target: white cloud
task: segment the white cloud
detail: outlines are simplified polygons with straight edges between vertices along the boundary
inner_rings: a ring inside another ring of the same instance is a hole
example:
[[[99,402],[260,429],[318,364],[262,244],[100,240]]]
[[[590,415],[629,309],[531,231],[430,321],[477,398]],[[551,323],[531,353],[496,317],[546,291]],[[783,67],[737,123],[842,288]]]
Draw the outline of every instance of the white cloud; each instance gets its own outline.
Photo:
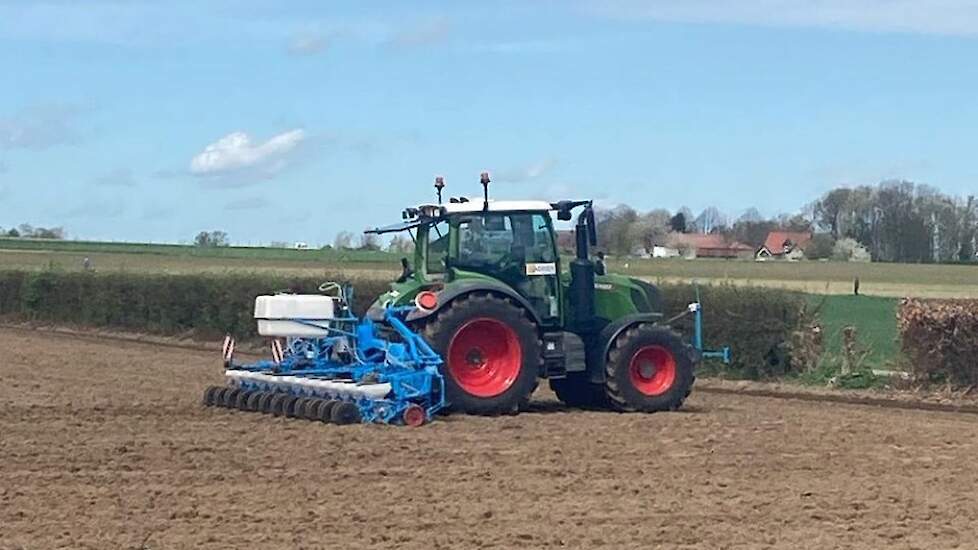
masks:
[[[290,156],[306,138],[306,133],[301,129],[294,129],[274,136],[263,143],[254,144],[250,136],[243,132],[234,132],[223,137],[208,146],[200,153],[193,157],[190,163],[190,173],[199,176],[225,176],[230,174],[261,175],[270,176],[282,170],[288,163]]]
[[[589,11],[603,15],[624,19],[645,18],[664,21],[756,25],[760,26],[833,28],[877,32],[906,32],[932,34],[967,35],[978,34],[978,3],[973,0],[698,0],[591,0],[586,3]]]
[[[127,168],[119,168],[95,178],[92,180],[92,184],[100,186],[117,187],[133,187],[137,184],[131,170]]]
[[[327,34],[320,32],[309,32],[296,35],[291,40],[288,47],[289,54],[305,56],[318,54],[326,51],[331,43],[331,39]]]
[[[74,144],[79,142],[80,138],[73,126],[76,118],[81,111],[77,106],[58,104],[37,104],[25,108],[10,116],[0,118],[0,149],[24,149],[38,151],[61,145]]]
[[[513,167],[499,171],[493,175],[493,179],[502,182],[506,182],[517,183],[532,180],[540,177],[551,171],[557,164],[557,158],[549,157],[530,164],[525,166]]]

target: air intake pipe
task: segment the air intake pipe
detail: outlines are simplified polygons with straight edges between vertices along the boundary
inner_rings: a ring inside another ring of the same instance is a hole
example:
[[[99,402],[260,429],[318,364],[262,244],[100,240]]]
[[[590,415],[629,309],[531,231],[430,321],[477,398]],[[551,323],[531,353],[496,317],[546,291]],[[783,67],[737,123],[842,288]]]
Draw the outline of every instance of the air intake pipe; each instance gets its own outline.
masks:
[[[595,317],[595,263],[589,259],[588,247],[596,245],[596,232],[594,214],[591,204],[587,204],[584,210],[578,217],[575,228],[576,250],[576,257],[571,263],[570,268],[571,280],[569,289],[570,293],[570,301],[573,305],[575,324],[582,329],[586,329],[593,324]]]

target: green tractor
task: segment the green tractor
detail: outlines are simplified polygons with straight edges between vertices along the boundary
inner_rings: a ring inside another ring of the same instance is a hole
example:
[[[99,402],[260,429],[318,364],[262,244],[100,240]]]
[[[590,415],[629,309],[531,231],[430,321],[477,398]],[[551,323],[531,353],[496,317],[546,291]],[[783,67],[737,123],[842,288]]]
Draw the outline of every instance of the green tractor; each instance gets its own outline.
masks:
[[[546,379],[559,399],[570,406],[648,412],[678,409],[690,392],[699,353],[676,332],[663,324],[662,301],[657,287],[642,280],[604,272],[604,265],[589,258],[589,247],[596,246],[596,225],[591,201],[493,201],[488,198],[489,176],[482,174],[483,199],[452,198],[446,205],[441,202],[442,179],[437,177],[438,202],[404,210],[401,223],[366,231],[376,234],[410,231],[416,245],[413,262],[403,258],[401,275],[371,307],[367,317],[380,318],[386,305],[417,305],[407,321],[443,356],[446,398],[452,410],[473,414],[511,414],[526,406],[541,377]],[[563,270],[551,213],[563,221],[571,221],[576,210],[575,257]]]

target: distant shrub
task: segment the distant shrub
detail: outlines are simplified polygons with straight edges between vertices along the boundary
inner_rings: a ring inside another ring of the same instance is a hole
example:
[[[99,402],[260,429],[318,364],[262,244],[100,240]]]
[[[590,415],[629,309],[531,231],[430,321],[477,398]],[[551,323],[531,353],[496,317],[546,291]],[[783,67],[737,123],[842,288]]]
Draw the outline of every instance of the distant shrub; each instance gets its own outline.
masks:
[[[814,235],[812,239],[809,241],[804,250],[805,257],[812,260],[829,259],[832,255],[835,244],[835,240],[829,233],[820,233]]]
[[[911,373],[916,381],[927,383],[945,383],[958,387],[971,387],[978,383],[978,300],[930,300],[904,299],[899,310],[898,323],[903,351],[910,357]]]
[[[851,238],[843,238],[835,242],[831,256],[833,260],[841,261],[868,262],[872,259],[868,250],[858,242]]]

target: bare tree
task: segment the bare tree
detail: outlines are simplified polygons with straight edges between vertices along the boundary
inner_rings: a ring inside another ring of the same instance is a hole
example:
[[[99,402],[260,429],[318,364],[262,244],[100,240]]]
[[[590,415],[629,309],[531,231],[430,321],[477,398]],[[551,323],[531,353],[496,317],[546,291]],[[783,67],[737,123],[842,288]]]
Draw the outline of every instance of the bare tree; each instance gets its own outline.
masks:
[[[201,231],[195,236],[194,243],[195,246],[204,248],[215,247],[224,247],[229,246],[228,236],[227,233],[221,230],[208,231]]]
[[[711,206],[703,210],[700,215],[696,217],[695,222],[697,231],[701,233],[708,234],[718,232],[726,228],[728,224],[726,216],[715,207]]]
[[[748,207],[742,214],[735,223],[758,223],[764,221],[764,218],[756,207]]]
[[[352,245],[354,236],[351,232],[347,231],[340,231],[336,236],[334,240],[334,248],[339,249],[352,249]]]
[[[357,248],[360,250],[369,250],[376,251],[381,249],[379,236],[375,234],[361,233],[359,237],[359,242]]]
[[[412,239],[401,235],[395,235],[388,244],[387,249],[389,252],[401,254],[407,254],[413,252],[414,246]]]

